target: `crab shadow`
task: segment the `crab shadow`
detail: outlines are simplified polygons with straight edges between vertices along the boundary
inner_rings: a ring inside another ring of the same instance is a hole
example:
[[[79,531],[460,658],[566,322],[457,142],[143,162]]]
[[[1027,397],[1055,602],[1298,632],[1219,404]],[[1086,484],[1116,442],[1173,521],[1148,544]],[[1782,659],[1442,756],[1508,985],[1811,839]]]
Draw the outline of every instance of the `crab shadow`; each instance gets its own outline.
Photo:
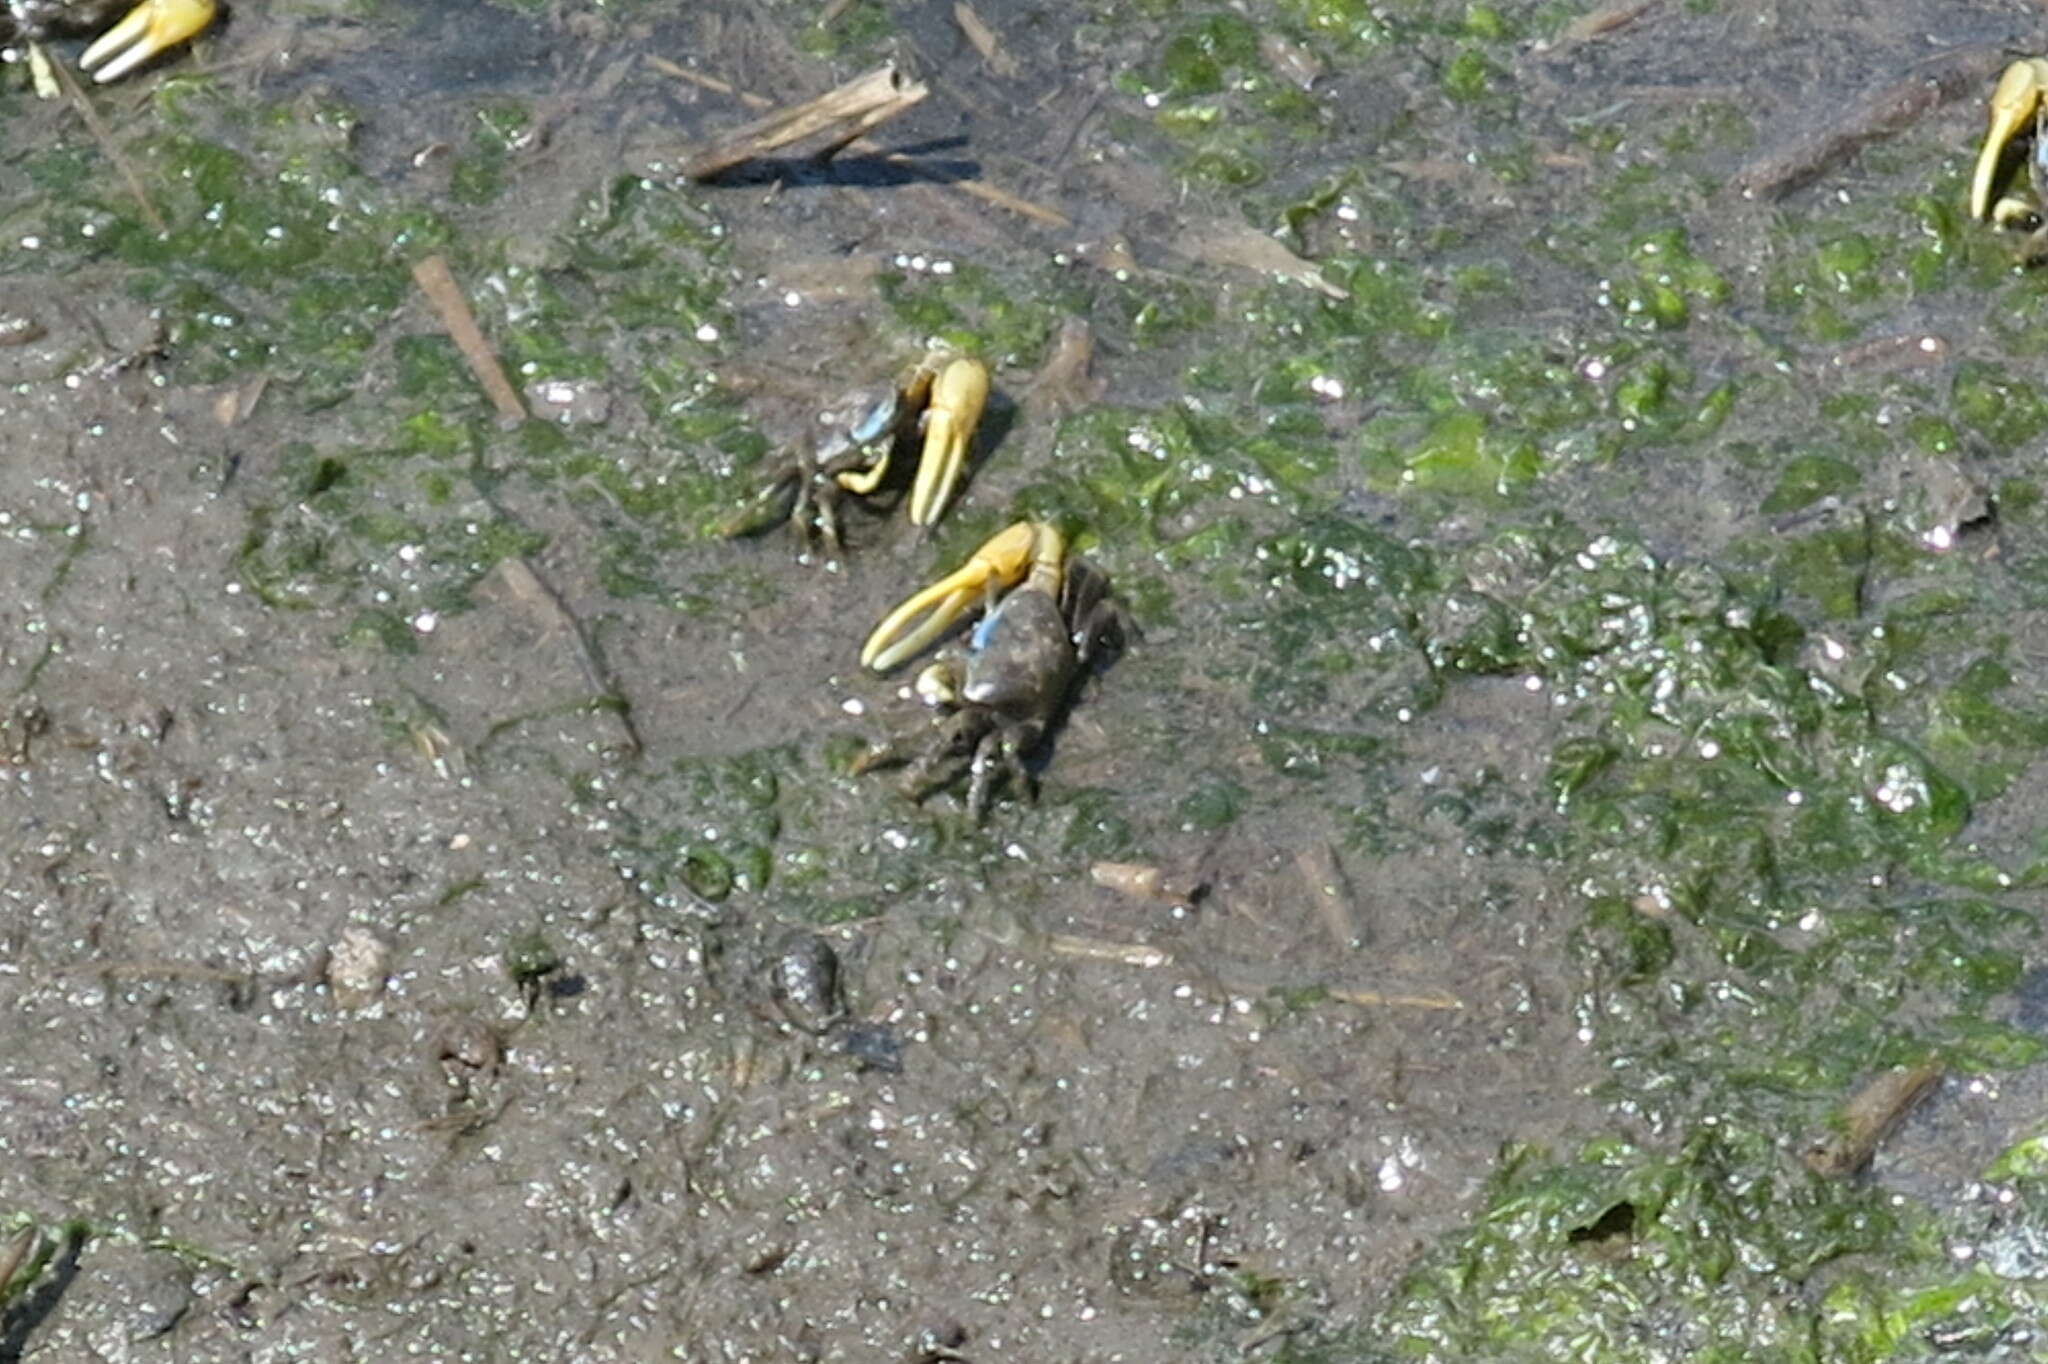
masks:
[[[756,157],[702,181],[709,188],[778,182],[787,189],[861,188],[865,189],[891,188],[920,183],[950,184],[980,179],[981,162],[966,157],[943,158],[934,154],[966,145],[965,137],[947,137],[888,151],[845,153],[832,156]]]

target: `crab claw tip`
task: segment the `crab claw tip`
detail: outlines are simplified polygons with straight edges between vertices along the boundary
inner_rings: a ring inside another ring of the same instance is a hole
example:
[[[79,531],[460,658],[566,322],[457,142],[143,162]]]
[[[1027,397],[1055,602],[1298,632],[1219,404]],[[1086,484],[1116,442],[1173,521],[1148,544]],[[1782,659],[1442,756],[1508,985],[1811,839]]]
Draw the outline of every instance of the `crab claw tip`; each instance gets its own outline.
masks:
[[[142,0],[119,22],[88,47],[79,60],[81,68],[92,73],[96,83],[107,83],[126,75],[169,48],[196,35],[208,26],[216,13],[216,0]]]

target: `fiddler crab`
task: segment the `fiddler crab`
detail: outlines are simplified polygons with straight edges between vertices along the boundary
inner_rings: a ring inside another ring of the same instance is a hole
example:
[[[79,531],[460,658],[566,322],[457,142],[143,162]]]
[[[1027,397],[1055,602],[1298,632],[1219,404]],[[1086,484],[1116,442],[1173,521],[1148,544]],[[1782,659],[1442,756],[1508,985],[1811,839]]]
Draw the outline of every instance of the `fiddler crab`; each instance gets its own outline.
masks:
[[[898,449],[923,434],[908,502],[910,521],[921,528],[935,523],[947,508],[967,467],[971,443],[988,397],[990,382],[987,367],[975,359],[934,350],[880,396],[862,392],[820,417],[827,429],[815,447],[778,467],[757,496],[719,526],[726,537],[756,534],[788,521],[807,539],[820,539],[835,547],[841,542],[839,508],[846,496],[872,497],[885,487],[893,468],[899,470]]]
[[[130,7],[133,0],[6,0],[0,7],[0,44],[25,39],[31,46],[31,64],[42,68],[34,45],[47,38],[106,29],[80,56],[79,65],[101,83],[116,80],[205,29],[216,15],[216,0],[145,0]],[[125,6],[127,15],[106,27]]]
[[[967,809],[977,823],[984,819],[1000,778],[1028,798],[1036,789],[1024,764],[1063,714],[1075,682],[1100,648],[1120,648],[1132,631],[1122,610],[1110,600],[1107,576],[1082,559],[1068,557],[1064,536],[1050,524],[1028,521],[1014,524],[980,546],[961,569],[907,598],[878,625],[862,647],[861,663],[878,672],[891,671],[939,639],[971,608],[983,608],[958,657],[942,657],[924,670],[914,684],[918,695],[941,712],[928,724],[867,749],[852,765],[856,774],[880,767],[905,766],[902,790],[916,801],[967,776]]]
[[[2048,258],[2048,160],[2048,138],[2042,135],[2044,118],[2048,118],[2048,58],[2030,58],[2013,62],[2004,71],[1991,97],[1988,129],[1977,159],[1971,187],[1970,208],[1972,216],[2003,229],[2028,233],[2019,253],[2023,262],[2031,264]],[[2026,155],[2027,183],[2024,192],[2014,187],[1996,194],[2008,150],[2016,143],[2030,137]]]

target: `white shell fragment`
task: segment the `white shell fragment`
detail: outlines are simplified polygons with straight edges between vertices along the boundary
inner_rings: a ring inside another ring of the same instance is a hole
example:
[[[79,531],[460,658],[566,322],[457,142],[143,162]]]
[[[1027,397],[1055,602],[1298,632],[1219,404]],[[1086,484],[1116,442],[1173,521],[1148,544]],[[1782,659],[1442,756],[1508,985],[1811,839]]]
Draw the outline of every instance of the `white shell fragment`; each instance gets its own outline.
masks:
[[[372,932],[359,926],[353,926],[343,931],[339,940],[330,946],[326,975],[328,985],[338,1006],[350,1010],[363,1008],[375,1002],[384,990],[392,948]]]
[[[607,388],[593,380],[546,379],[528,383],[524,392],[530,411],[538,418],[563,425],[590,425],[602,423],[609,418],[612,396]]]

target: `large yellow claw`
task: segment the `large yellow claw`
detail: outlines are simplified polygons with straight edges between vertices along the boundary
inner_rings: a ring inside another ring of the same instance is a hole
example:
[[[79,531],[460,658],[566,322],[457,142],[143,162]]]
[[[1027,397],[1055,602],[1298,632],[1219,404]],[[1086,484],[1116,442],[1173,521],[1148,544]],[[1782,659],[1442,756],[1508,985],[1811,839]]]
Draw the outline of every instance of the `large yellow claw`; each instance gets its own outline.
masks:
[[[911,494],[909,516],[915,526],[934,524],[948,505],[968,461],[969,448],[989,393],[990,380],[987,368],[976,359],[957,358],[947,363],[934,379],[926,413],[922,452]]]
[[[106,83],[122,77],[169,48],[192,37],[207,27],[216,15],[216,0],[143,0],[118,23],[93,43],[80,58],[81,68],[92,73],[96,83]]]
[[[881,673],[890,670],[941,637],[968,610],[1031,576],[1047,582],[1056,598],[1065,555],[1064,537],[1054,526],[1028,521],[1014,524],[982,544],[962,568],[907,598],[876,627],[862,647],[861,664]]]
[[[2012,62],[2002,75],[1990,101],[1989,126],[1975,166],[1970,199],[1970,213],[1979,220],[1990,218],[1994,212],[1993,191],[2001,161],[2008,146],[2033,123],[2042,106],[2044,91],[2048,91],[2048,60],[2033,58]]]

